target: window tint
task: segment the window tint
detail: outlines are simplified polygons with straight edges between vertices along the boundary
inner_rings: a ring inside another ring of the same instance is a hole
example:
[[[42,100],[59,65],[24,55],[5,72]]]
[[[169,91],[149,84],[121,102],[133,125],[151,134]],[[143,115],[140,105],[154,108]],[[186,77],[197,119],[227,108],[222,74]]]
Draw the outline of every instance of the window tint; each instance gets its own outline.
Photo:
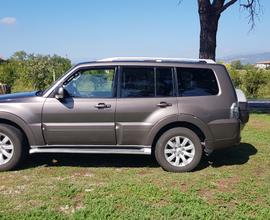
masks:
[[[155,83],[154,85],[155,80],[154,73],[154,69],[152,68],[123,68],[122,74],[121,87],[121,97],[151,97],[155,96]]]
[[[172,73],[171,68],[157,68],[156,71],[156,96],[161,97],[166,97],[173,96],[173,77]]]
[[[171,68],[137,68],[133,67],[131,68],[123,68],[122,74],[121,85],[121,92],[120,90],[121,97],[162,97],[173,96],[173,77],[172,73]]]
[[[92,98],[99,97],[104,97],[104,98],[108,97],[113,97],[113,88],[114,74],[115,70],[113,69],[92,69],[88,70],[83,70],[79,71],[76,73],[64,83],[64,87],[67,93],[72,97]]]
[[[178,85],[179,89],[179,94],[183,96],[202,96],[217,95],[219,90],[218,86],[214,72],[210,69],[187,68],[177,68]]]

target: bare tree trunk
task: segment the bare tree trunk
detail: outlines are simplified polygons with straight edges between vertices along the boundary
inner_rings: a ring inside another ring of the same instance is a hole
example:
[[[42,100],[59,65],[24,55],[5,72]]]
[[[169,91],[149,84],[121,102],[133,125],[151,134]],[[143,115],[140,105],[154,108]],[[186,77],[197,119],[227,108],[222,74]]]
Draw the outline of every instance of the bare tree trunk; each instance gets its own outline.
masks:
[[[203,4],[202,1],[199,5],[199,9],[200,25],[201,29],[200,30],[200,43],[199,58],[204,59],[210,59],[215,60],[216,58],[216,39],[218,27],[218,22],[220,17],[220,13],[219,13],[215,10],[211,4],[207,4],[207,3]]]
[[[210,59],[215,60],[216,58],[216,38],[217,34],[218,22],[216,18],[212,18],[212,19],[207,16],[203,15],[201,15],[200,18],[201,23],[200,38],[200,43],[199,58],[206,59]]]
[[[231,6],[235,4],[238,0],[201,0],[197,0],[198,4],[198,9],[200,20],[200,43],[199,58],[206,59],[211,59],[216,60],[216,41],[218,26],[218,24],[221,14]],[[255,18],[260,11],[260,0],[246,0],[246,3],[240,3],[240,6],[248,11],[249,15],[249,22],[251,25],[251,29],[253,29],[255,25]]]
[[[11,92],[11,87],[5,84],[1,84],[0,82],[0,95],[3,94],[7,94]]]

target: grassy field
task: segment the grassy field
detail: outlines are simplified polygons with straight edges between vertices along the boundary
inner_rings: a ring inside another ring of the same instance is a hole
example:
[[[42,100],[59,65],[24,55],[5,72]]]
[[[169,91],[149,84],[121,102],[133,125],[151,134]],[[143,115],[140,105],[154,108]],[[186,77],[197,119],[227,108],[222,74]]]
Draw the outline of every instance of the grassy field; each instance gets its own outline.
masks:
[[[165,172],[149,157],[142,156],[100,155],[33,155],[20,171],[0,173],[0,219],[18,219],[22,220],[43,219],[270,219],[270,115],[254,114],[251,118],[249,124],[244,128],[242,145],[213,153],[210,158],[205,158],[198,169],[192,173],[176,174]]]

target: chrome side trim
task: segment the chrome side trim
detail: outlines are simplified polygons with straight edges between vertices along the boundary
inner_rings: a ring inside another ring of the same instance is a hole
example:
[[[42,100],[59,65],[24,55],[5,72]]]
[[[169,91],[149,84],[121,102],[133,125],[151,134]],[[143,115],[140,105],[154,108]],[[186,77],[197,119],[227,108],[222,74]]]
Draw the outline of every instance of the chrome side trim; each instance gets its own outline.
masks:
[[[44,145],[46,146],[31,146],[31,148],[29,152],[30,154],[41,153],[72,153],[93,154],[132,154],[147,155],[151,155],[151,146],[101,146],[103,147],[98,146],[92,147],[94,146],[85,146],[87,145],[81,146],[72,147],[66,146],[54,146],[48,145],[50,146]]]

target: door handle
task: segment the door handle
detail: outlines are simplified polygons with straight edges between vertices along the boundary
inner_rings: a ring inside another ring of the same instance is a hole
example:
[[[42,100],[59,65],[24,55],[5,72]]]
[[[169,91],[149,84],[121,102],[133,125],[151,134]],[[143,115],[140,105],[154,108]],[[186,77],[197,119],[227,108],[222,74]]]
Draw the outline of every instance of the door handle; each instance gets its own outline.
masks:
[[[95,108],[102,109],[107,108],[111,108],[111,105],[109,104],[101,103],[97,103],[99,104],[95,105]]]
[[[158,104],[156,105],[161,108],[165,108],[173,105],[170,103],[165,102],[161,102]]]

